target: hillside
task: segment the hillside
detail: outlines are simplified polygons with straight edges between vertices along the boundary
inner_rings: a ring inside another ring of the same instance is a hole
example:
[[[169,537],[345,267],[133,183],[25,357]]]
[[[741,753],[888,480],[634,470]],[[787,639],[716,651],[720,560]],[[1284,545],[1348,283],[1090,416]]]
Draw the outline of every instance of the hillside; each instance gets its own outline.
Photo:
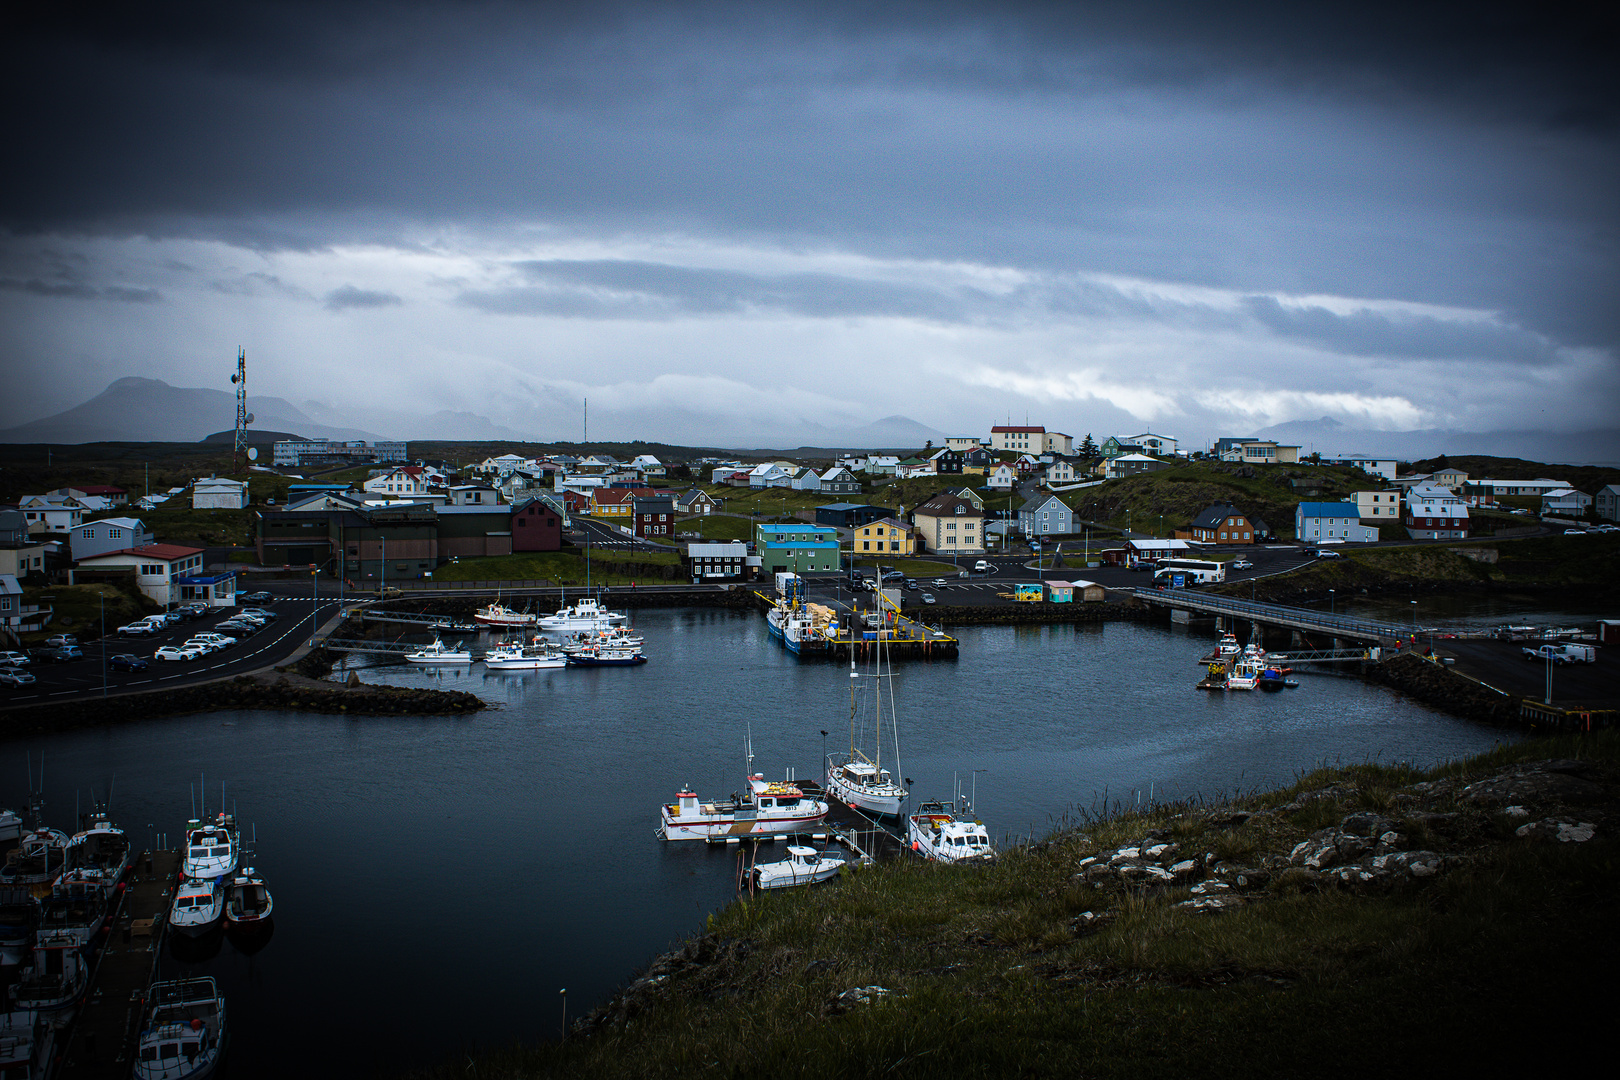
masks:
[[[1532,479],[1549,478],[1565,480],[1578,490],[1593,494],[1607,484],[1620,484],[1620,468],[1548,464],[1516,458],[1477,456],[1443,456],[1411,462],[1411,472],[1426,473],[1443,468],[1463,469],[1472,478],[1511,479]]]

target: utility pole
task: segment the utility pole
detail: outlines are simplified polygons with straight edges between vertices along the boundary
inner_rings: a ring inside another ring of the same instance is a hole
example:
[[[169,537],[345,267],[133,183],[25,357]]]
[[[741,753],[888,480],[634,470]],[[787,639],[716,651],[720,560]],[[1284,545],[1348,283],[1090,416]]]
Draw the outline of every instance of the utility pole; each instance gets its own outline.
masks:
[[[236,372],[231,376],[231,381],[236,387],[236,416],[233,449],[233,473],[240,471],[247,451],[247,425],[251,421],[246,409],[245,376],[245,349],[239,348]]]

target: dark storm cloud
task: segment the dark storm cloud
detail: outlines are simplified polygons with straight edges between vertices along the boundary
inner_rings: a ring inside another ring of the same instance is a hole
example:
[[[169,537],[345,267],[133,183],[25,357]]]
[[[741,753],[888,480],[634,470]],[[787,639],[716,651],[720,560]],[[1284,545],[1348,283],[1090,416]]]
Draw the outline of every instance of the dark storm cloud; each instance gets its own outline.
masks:
[[[346,285],[327,293],[324,306],[329,310],[334,311],[359,308],[364,309],[380,308],[400,305],[404,302],[400,297],[392,293],[381,291],[366,290],[350,285]]]
[[[1343,315],[1318,306],[1285,306],[1272,297],[1247,297],[1243,306],[1251,316],[1278,334],[1308,342],[1346,355],[1501,361],[1539,365],[1553,364],[1557,359],[1553,345],[1545,337],[1515,327],[1480,321],[1445,320],[1423,315],[1407,314],[1391,315],[1362,309]]]
[[[89,300],[109,300],[131,303],[152,303],[162,299],[161,293],[154,289],[122,286],[96,287],[72,280],[45,281],[38,279],[0,279],[0,289],[28,293],[40,296]]]

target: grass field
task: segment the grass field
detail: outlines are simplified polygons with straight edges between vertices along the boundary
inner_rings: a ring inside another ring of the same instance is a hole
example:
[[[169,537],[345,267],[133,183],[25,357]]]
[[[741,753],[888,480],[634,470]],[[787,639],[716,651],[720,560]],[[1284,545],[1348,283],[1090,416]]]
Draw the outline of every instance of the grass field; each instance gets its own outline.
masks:
[[[489,581],[518,580],[573,585],[586,583],[587,569],[585,556],[571,552],[537,552],[464,559],[441,566],[434,572],[434,581]],[[596,552],[591,559],[590,580],[591,584],[610,585],[628,584],[637,580],[655,580],[662,571],[681,564],[676,553],[636,553],[632,555]]]

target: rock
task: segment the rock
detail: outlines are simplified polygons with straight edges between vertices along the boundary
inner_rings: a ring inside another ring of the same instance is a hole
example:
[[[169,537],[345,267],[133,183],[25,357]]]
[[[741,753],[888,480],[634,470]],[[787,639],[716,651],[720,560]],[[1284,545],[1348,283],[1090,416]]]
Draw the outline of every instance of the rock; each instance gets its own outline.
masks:
[[[1341,831],[1352,836],[1365,837],[1375,837],[1394,828],[1394,823],[1378,814],[1371,812],[1360,812],[1349,815],[1342,820],[1340,827]]]
[[[1581,843],[1590,840],[1595,834],[1596,826],[1591,823],[1546,818],[1539,821],[1526,824],[1516,829],[1516,835],[1524,839],[1554,841],[1562,843]]]
[[[1602,785],[1574,774],[1587,769],[1578,762],[1548,762],[1515,767],[1490,778],[1473,783],[1464,788],[1462,797],[1465,802],[1484,805],[1560,802],[1571,803],[1588,803],[1602,798],[1604,793]]]
[[[1529,817],[1529,811],[1522,806],[1513,805],[1505,808],[1503,812],[1506,816],[1513,818],[1525,818]]]
[[[1144,849],[1142,854],[1146,857],[1154,859],[1160,859],[1170,852],[1174,851],[1175,845],[1160,843]]]
[[[1176,904],[1175,907],[1201,913],[1214,913],[1239,907],[1245,903],[1244,898],[1236,895],[1222,895],[1196,897]]]
[[[1118,849],[1110,859],[1110,863],[1114,865],[1118,865],[1129,860],[1137,860],[1141,858],[1141,850],[1137,847],[1128,847]]]
[[[1187,878],[1196,874],[1198,866],[1196,860],[1188,859],[1174,864],[1169,867],[1169,872],[1177,878]]]
[[[1440,854],[1430,851],[1408,851],[1373,857],[1370,863],[1372,869],[1394,875],[1407,874],[1415,878],[1425,878],[1435,876],[1442,868],[1443,858]]]

